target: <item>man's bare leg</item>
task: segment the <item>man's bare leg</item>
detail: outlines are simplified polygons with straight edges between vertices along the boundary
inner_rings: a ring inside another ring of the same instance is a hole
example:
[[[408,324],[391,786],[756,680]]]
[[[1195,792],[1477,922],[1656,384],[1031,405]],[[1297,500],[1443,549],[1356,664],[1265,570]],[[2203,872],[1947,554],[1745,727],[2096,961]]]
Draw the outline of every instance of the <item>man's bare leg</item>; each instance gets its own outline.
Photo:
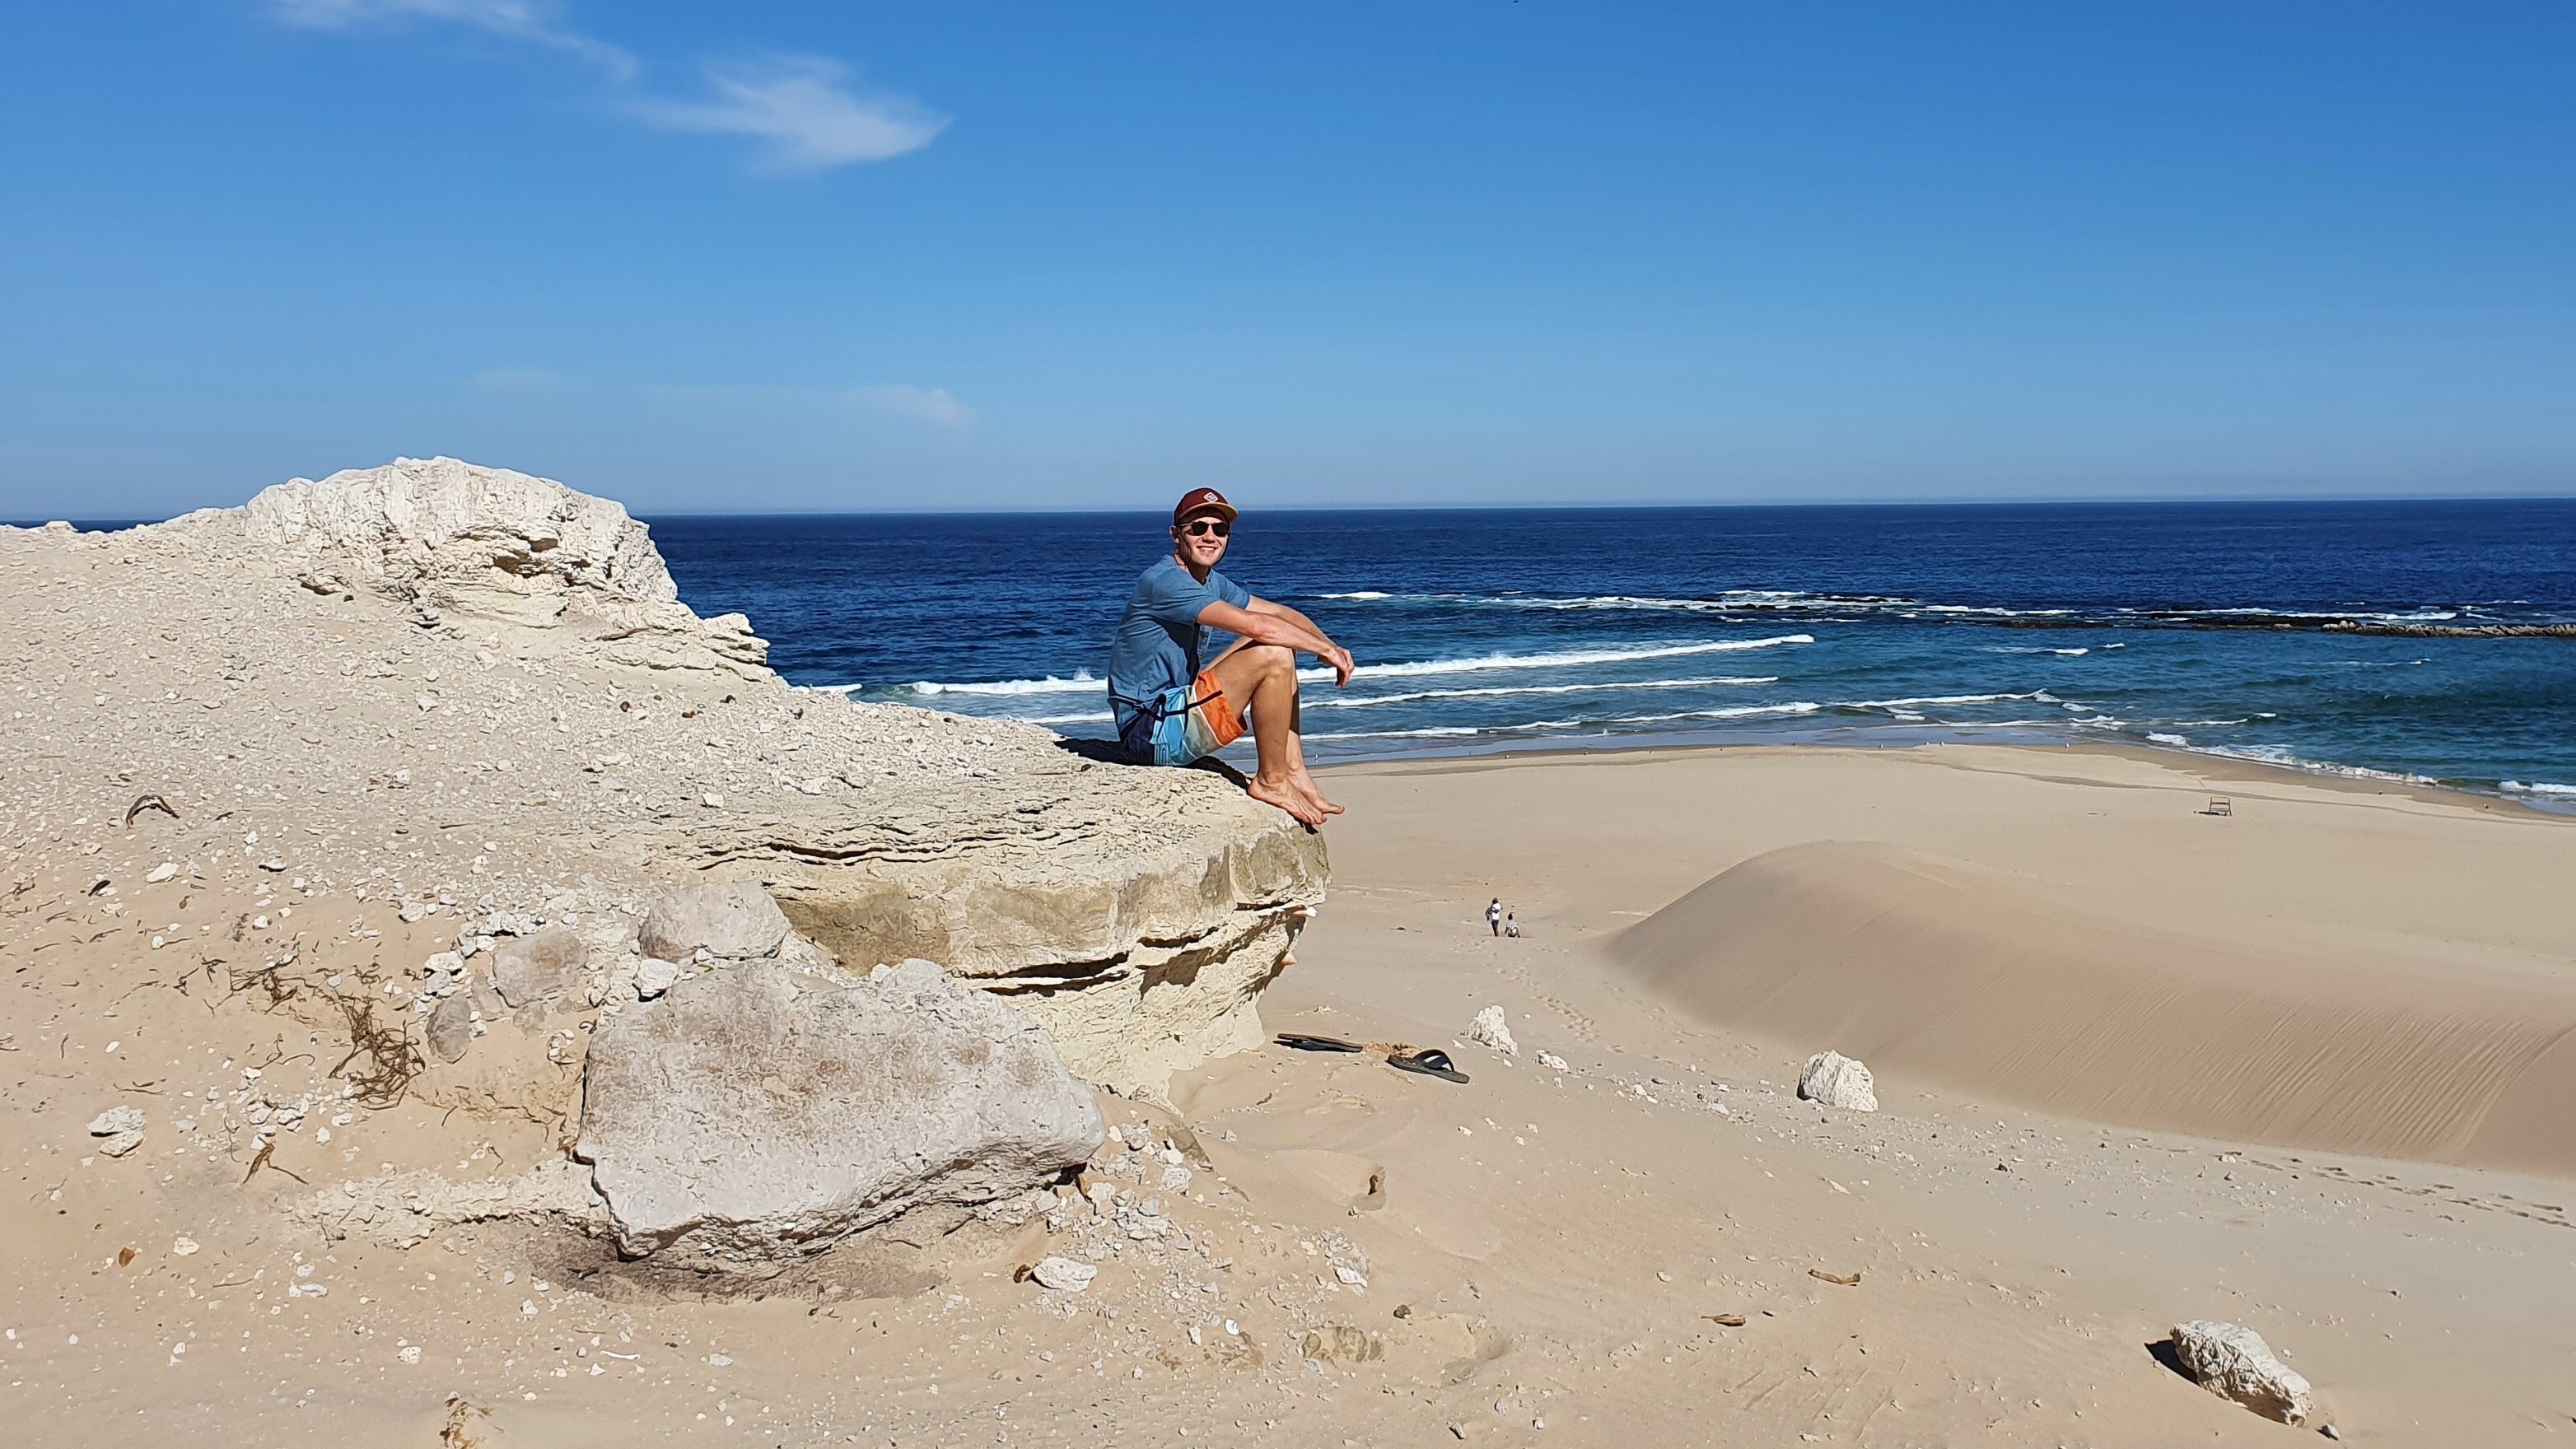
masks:
[[[1291,718],[1287,744],[1293,757],[1291,775],[1298,788],[1326,815],[1344,814],[1344,808],[1326,798],[1308,768],[1303,754],[1301,725],[1296,696],[1291,694]]]
[[[1257,770],[1246,788],[1254,798],[1275,805],[1308,826],[1320,825],[1328,814],[1341,811],[1314,792],[1297,735],[1297,683],[1293,651],[1282,646],[1245,643],[1239,643],[1207,667],[1238,715],[1248,723],[1256,744]]]

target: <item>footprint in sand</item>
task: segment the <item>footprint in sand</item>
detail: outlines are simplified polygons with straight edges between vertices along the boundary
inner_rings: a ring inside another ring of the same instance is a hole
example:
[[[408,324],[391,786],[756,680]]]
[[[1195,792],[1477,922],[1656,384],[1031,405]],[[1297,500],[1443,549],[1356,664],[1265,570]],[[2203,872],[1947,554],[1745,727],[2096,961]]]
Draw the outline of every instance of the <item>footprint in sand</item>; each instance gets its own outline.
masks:
[[[1541,989],[1535,975],[1522,966],[1504,966],[1502,971],[1526,990],[1532,999],[1548,1007],[1565,1019],[1569,1033],[1580,1042],[1590,1044],[1597,1040],[1598,1026],[1596,1021],[1561,999]]]

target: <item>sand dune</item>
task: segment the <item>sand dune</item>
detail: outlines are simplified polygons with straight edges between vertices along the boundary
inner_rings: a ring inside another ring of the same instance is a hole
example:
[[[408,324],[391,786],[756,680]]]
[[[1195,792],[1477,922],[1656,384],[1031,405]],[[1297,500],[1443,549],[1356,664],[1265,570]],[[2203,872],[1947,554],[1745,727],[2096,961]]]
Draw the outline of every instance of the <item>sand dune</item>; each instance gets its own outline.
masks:
[[[2428,960],[2331,958],[2152,929],[2049,902],[1997,876],[1890,845],[1831,840],[1771,850],[1731,868],[1610,941],[1612,955],[1660,994],[1709,1019],[1806,1048],[1836,1047],[1885,1072],[2083,1118],[2236,1140],[2565,1174],[2576,1173],[2576,985]]]

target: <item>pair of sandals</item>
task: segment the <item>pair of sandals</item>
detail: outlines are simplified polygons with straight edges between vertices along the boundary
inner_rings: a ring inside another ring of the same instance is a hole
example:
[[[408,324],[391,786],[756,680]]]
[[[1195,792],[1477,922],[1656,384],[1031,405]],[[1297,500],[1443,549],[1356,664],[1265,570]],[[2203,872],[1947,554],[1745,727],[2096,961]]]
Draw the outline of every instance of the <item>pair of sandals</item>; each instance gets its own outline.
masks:
[[[1388,1054],[1386,1062],[1399,1070],[1465,1084],[1470,1078],[1457,1069],[1446,1053],[1438,1049],[1424,1049],[1413,1052]],[[1293,1033],[1283,1033],[1274,1038],[1277,1043],[1295,1050],[1340,1053],[1360,1053],[1366,1050],[1362,1045],[1335,1038]]]

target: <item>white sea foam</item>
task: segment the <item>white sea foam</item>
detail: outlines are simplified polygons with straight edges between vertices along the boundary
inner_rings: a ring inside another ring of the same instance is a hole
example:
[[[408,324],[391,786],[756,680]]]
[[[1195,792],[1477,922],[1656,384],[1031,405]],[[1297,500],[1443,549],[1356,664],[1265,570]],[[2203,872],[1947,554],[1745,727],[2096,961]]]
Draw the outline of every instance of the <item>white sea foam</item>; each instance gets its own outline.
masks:
[[[1435,700],[1534,695],[1557,695],[1594,693],[1612,690],[1760,686],[1780,682],[1777,676],[1744,677],[1722,676],[1697,678],[1623,681],[1557,685],[1503,686],[1442,690],[1425,690],[1358,698],[1307,695],[1303,708],[1365,708]]]
[[[1910,708],[1936,706],[1951,706],[2019,701],[2058,702],[2044,691],[2032,692],[1910,697],[1891,699],[1835,702],[1831,708],[1857,710]]]
[[[1813,702],[1789,702],[1777,704],[1741,706],[1651,715],[1621,716],[1605,722],[1620,724],[1660,723],[1690,720],[1713,720],[1806,715],[1816,713],[1826,706]]]
[[[1354,675],[1369,678],[1402,678],[1497,670],[1579,667],[1813,644],[1813,635],[1793,634],[1754,639],[1704,641],[1687,644],[1519,655],[1500,653],[1474,657],[1362,665]],[[1069,678],[1055,677],[979,682],[920,681],[907,686],[914,694],[1004,696],[1105,691],[1106,681],[1082,671]],[[1323,666],[1301,669],[1300,678],[1331,680],[1334,671]],[[829,686],[851,692],[859,685]]]
[[[1327,599],[1354,601],[1373,601],[1389,599],[1394,596],[1384,591],[1362,590],[1358,591],[1327,593],[1317,596]]]
[[[1092,676],[1086,671],[1080,671],[1070,678],[1048,676],[1038,679],[1025,679],[985,682],[916,682],[909,686],[914,693],[925,695],[955,694],[1001,696],[1054,693],[1100,691],[1106,688],[1105,680]]]
[[[2501,789],[2510,792],[2555,796],[2576,797],[2576,785],[2572,785],[2544,782],[2524,782],[2508,780],[2501,783]]]
[[[2151,731],[2145,736],[2150,742],[2178,747],[2188,746],[2190,742],[2187,737],[2169,732]]]
[[[1467,726],[1438,726],[1407,730],[1333,732],[1305,735],[1308,741],[1328,740],[1471,737],[1480,734],[1569,727],[1581,722],[1570,721],[1536,721],[1525,724],[1487,727]]]
[[[1754,639],[1709,641],[1627,649],[1582,650],[1520,655],[1498,653],[1475,657],[1418,661],[1380,665],[1361,665],[1355,672],[1355,677],[1380,678],[1415,677],[1498,670],[1578,667],[1814,644],[1814,636],[1802,633]],[[1334,673],[1330,668],[1317,667],[1300,670],[1300,678],[1331,679]]]

